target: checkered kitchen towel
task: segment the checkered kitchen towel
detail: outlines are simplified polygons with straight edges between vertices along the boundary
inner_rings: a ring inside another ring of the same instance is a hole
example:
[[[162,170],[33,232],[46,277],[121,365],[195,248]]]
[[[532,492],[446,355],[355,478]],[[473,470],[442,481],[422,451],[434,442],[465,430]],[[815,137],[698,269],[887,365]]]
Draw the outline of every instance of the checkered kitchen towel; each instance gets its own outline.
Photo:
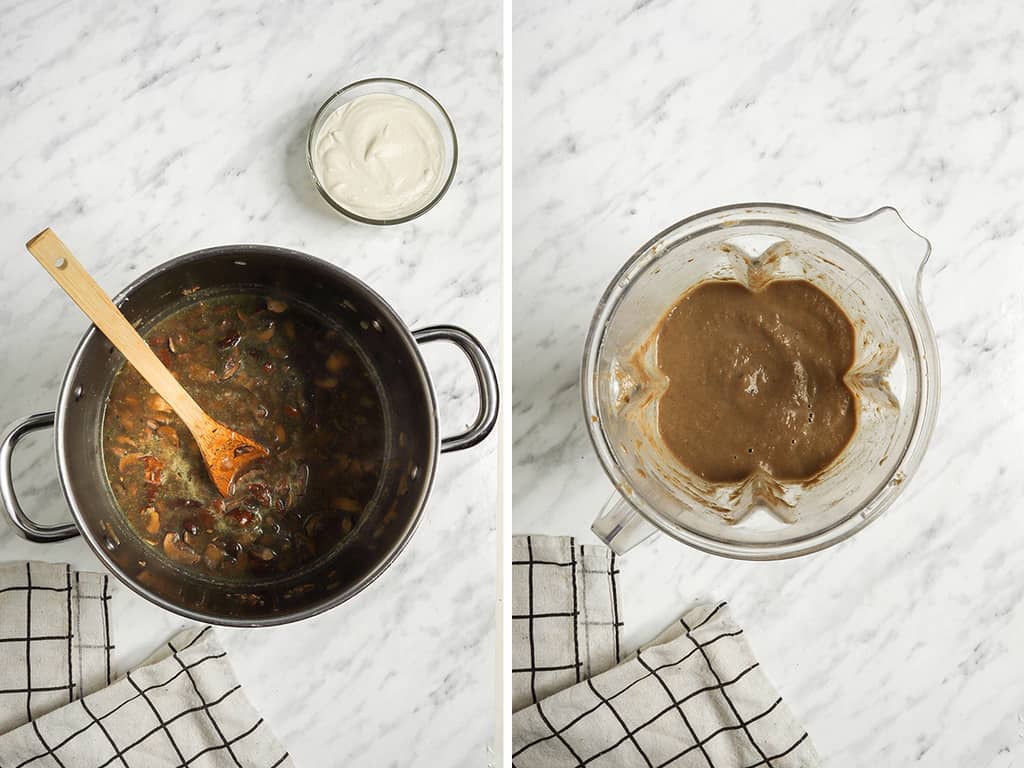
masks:
[[[513,768],[745,768],[810,768],[821,763],[807,734],[793,716],[759,666],[725,603],[691,609],[656,639],[623,662],[605,672],[581,680],[513,714]],[[513,570],[513,590],[522,589],[523,573]],[[534,653],[544,653],[535,647],[549,640],[533,636]],[[513,656],[523,638],[514,635]],[[554,647],[565,648],[564,637]],[[531,591],[540,592],[535,582]]]
[[[513,539],[512,617],[513,713],[555,692],[610,668],[620,660],[619,633],[621,626],[616,578],[618,571],[614,553],[602,546],[577,545],[573,538],[542,536],[518,536]]]
[[[190,629],[179,634],[136,669],[111,684],[108,576],[74,571],[66,564],[24,562],[0,565],[0,714],[6,727],[0,728],[0,768],[163,768],[167,766],[209,768],[293,768],[292,761],[245,696],[211,627]]]
[[[246,698],[211,627],[189,629],[179,634],[139,667],[111,685],[0,736],[0,766],[42,768],[159,768],[174,766],[196,768],[294,768],[291,759]]]
[[[108,575],[75,571],[69,565],[38,562],[0,563],[0,733],[6,732],[110,683],[110,633],[108,605],[110,599]]]

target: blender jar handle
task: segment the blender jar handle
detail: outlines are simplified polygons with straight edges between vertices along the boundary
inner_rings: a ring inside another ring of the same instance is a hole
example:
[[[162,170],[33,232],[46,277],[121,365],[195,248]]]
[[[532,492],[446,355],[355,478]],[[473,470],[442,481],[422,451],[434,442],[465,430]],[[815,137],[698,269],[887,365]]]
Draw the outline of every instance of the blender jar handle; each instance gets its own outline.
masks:
[[[414,331],[412,335],[417,342],[421,344],[441,340],[454,344],[466,355],[475,376],[479,395],[479,407],[477,417],[472,425],[465,431],[456,435],[442,438],[439,452],[444,453],[460,450],[474,446],[486,438],[494,428],[498,415],[498,387],[496,374],[492,362],[481,344],[472,334],[457,326],[438,325]]]
[[[836,220],[843,229],[843,240],[851,242],[861,250],[874,254],[872,262],[888,280],[903,289],[909,298],[920,304],[920,284],[922,272],[931,252],[931,245],[928,239],[912,228],[893,206],[884,206],[863,216]]]
[[[13,479],[12,461],[14,448],[20,439],[31,432],[53,427],[55,419],[54,411],[28,416],[10,425],[0,440],[0,497],[8,517],[18,534],[29,541],[38,542],[47,542],[64,540],[79,535],[79,530],[74,523],[54,525],[44,525],[31,520],[22,509],[16,497]]]
[[[649,522],[617,491],[609,499],[593,522],[591,529],[598,537],[618,555],[622,555],[658,532],[657,528]]]

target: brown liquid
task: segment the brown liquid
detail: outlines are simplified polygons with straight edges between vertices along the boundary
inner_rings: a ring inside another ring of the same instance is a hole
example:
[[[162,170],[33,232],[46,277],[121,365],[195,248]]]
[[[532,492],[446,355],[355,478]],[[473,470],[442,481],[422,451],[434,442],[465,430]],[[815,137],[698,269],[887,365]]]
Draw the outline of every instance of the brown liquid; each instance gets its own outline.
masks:
[[[700,284],[682,296],[656,328],[657,364],[671,383],[658,402],[658,428],[663,441],[681,463],[709,482],[739,482],[760,468],[777,479],[797,482],[811,479],[841,455],[856,429],[856,399],[843,380],[852,365],[854,354],[854,329],[849,319],[830,297],[805,280],[772,281],[756,293],[736,281],[713,281]]]
[[[130,365],[124,365],[114,378],[104,418],[103,450],[110,487],[127,521],[150,547],[187,569],[234,579],[292,572],[330,551],[358,525],[377,488],[384,461],[385,437],[383,404],[368,367],[339,330],[304,307],[248,294],[198,298],[158,322],[145,333],[150,346],[208,414],[270,448],[270,456],[241,477],[231,498],[223,499],[212,484],[196,444],[181,421]]]

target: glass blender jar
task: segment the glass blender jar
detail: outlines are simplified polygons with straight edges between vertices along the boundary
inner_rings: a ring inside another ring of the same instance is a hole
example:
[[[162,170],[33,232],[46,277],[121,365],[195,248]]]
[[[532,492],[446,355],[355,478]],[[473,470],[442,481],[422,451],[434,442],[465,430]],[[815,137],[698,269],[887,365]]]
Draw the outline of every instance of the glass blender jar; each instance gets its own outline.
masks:
[[[757,203],[716,208],[685,219],[658,234],[635,253],[614,278],[599,303],[588,334],[582,369],[582,394],[587,427],[600,461],[617,490],[592,525],[596,534],[620,555],[658,530],[708,553],[750,560],[780,559],[814,552],[845,539],[878,517],[898,497],[923,457],[936,417],[939,392],[938,356],[935,339],[920,294],[921,274],[931,249],[927,240],[907,226],[895,209],[887,206],[863,217],[844,219],[789,205]],[[657,428],[658,395],[668,383],[656,364],[655,344],[642,348],[667,310],[689,289],[707,280],[738,280],[753,288],[775,279],[807,280],[825,292],[843,309],[855,327],[855,360],[845,380],[859,404],[856,432],[840,457],[809,483],[785,483],[759,472],[736,484],[709,483],[684,467],[662,443]]]

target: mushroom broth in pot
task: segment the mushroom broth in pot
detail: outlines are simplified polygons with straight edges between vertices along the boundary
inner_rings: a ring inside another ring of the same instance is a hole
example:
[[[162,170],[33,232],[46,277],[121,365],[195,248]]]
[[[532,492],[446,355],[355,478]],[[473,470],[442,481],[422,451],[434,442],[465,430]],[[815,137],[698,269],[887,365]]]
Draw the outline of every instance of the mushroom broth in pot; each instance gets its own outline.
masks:
[[[209,294],[202,291],[188,294],[186,303],[148,329],[145,336],[151,348],[206,411],[268,447],[271,454],[236,479],[229,496],[223,499],[207,473],[199,449],[176,414],[130,365],[124,365],[115,377],[107,401],[102,436],[106,473],[119,508],[138,535],[157,552],[184,566],[214,574],[237,577],[289,572],[323,555],[358,526],[378,487],[384,455],[383,395],[359,349],[341,328],[300,304],[253,294]]]
[[[97,329],[91,326],[74,353],[64,377],[56,412],[32,415],[12,425],[0,441],[0,498],[18,533],[37,542],[82,535],[103,563],[134,591],[165,608],[196,620],[239,626],[280,624],[314,615],[356,595],[393,562],[415,530],[428,497],[439,453],[472,447],[488,435],[497,420],[497,381],[487,353],[470,333],[449,325],[410,331],[382,297],[347,272],[306,254],[270,246],[234,245],[203,250],[169,261],[139,278],[113,300],[205,409],[272,449],[268,460],[237,480],[229,498],[220,498],[206,474],[191,436]],[[54,425],[59,478],[75,522],[51,527],[37,523],[20,508],[14,489],[10,458],[21,436]],[[449,341],[467,355],[481,402],[475,422],[460,435],[439,439],[435,395],[418,346],[431,341]]]

